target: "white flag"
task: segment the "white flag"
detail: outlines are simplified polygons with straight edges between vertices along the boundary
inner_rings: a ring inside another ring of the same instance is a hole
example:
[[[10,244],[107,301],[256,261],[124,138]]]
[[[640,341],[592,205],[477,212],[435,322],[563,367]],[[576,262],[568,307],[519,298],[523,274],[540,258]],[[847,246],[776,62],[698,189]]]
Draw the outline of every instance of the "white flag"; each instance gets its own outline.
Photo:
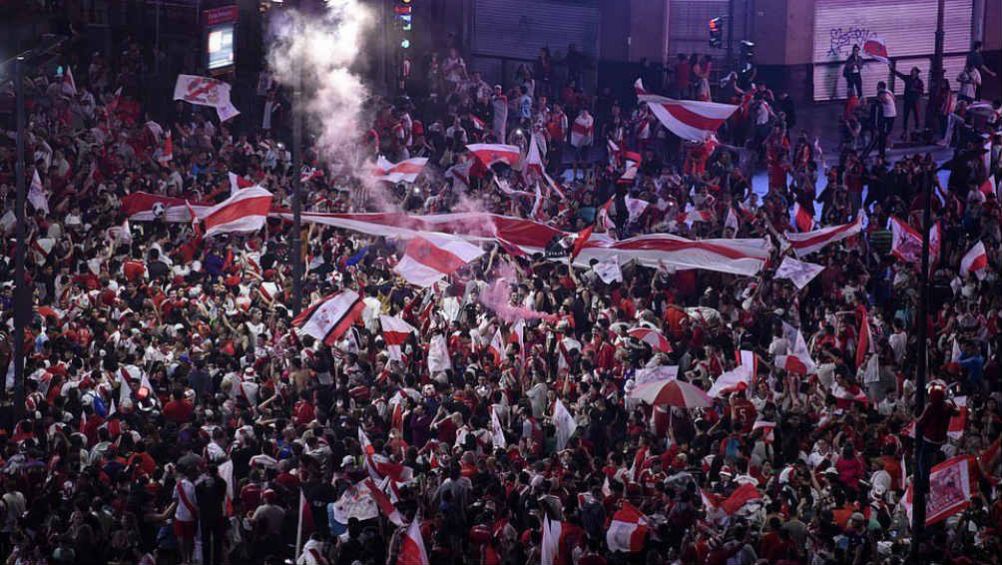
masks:
[[[799,289],[803,289],[812,280],[826,268],[824,266],[797,260],[786,256],[776,272],[775,277],[789,279]]]
[[[556,429],[557,450],[563,450],[570,438],[575,432],[577,425],[574,418],[559,399],[557,399],[554,407],[553,422]]]
[[[443,335],[439,334],[432,337],[429,345],[428,356],[428,364],[429,372],[433,374],[451,369],[452,366],[446,339]]]
[[[28,200],[36,210],[49,214],[49,209],[47,196],[39,175],[37,169],[33,172],[33,176],[27,197]]]
[[[491,407],[492,429],[492,440],[495,449],[504,449],[507,445],[502,426],[496,411]]]
[[[593,270],[605,284],[610,284],[615,281],[623,281],[622,272],[618,261],[618,257],[613,255],[607,259],[594,265]]]

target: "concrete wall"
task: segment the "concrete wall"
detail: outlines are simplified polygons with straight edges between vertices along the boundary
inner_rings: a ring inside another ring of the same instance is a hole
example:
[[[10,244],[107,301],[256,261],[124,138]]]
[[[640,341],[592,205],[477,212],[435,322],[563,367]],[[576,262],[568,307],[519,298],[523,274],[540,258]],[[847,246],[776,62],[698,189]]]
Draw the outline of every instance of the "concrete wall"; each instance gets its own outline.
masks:
[[[667,52],[668,40],[668,28],[669,0],[599,0],[600,21],[599,40],[600,57],[605,61],[636,62],[643,58],[655,63],[662,63]]]

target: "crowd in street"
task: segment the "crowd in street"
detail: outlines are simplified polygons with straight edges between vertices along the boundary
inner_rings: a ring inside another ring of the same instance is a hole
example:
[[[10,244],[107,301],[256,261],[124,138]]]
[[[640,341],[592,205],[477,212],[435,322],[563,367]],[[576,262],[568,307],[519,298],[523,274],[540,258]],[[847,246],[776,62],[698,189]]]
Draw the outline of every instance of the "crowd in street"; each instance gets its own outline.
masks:
[[[290,207],[296,170],[284,136],[290,120],[281,86],[265,89],[258,108],[220,124],[215,112],[180,102],[166,116],[148,115],[134,93],[142,52],[127,47],[110,59],[67,52],[58,65],[27,77],[27,184],[39,179],[27,208],[27,268],[33,310],[24,336],[13,333],[15,134],[9,121],[0,142],[0,323],[9,398],[13,341],[24,340],[24,418],[0,438],[0,551],[8,564],[193,563],[413,564],[416,530],[429,563],[601,565],[607,563],[904,563],[913,543],[906,492],[915,475],[915,437],[925,437],[928,467],[962,460],[967,487],[943,517],[931,517],[918,550],[922,563],[996,563],[1001,549],[1002,315],[999,103],[977,114],[973,97],[948,109],[942,128],[953,157],[945,164],[928,155],[867,150],[853,107],[839,121],[845,141],[826,158],[816,137],[794,130],[793,104],[745,72],[710,89],[710,59],[680,57],[666,90],[678,97],[736,103],[740,108],[709,141],[679,141],[646,104],[582,90],[585,57],[569,49],[558,74],[548,53],[492,86],[452,48],[416,65],[397,93],[367,100],[370,129],[357,134],[368,160],[429,159],[416,182],[372,186],[361,163],[334,162],[307,142],[302,208],[322,212],[398,211],[417,216],[474,211],[531,219],[570,233],[590,229],[614,239],[660,232],[688,238],[767,238],[773,255],[756,276],[625,263],[614,277],[595,265],[570,267],[566,253],[528,255],[489,242],[485,255],[427,290],[407,283],[393,273],[405,243],[313,223],[302,230],[303,307],[350,288],[366,299],[362,317],[332,346],[306,335],[293,324],[293,224],[276,216],[257,232],[203,237],[190,222],[128,218],[122,198],[140,191],[211,203],[231,196],[230,172],[273,193],[276,207]],[[800,258],[821,268],[802,288],[776,271],[793,253],[786,234],[851,224],[862,216],[863,230]],[[935,229],[926,319],[920,319],[920,261],[893,236],[895,219],[921,233],[926,185]],[[526,157],[536,145],[554,190],[523,162],[470,170],[469,143],[514,144]],[[634,392],[667,373],[703,402],[644,402]],[[915,408],[920,325],[928,335],[928,391],[925,410]],[[390,344],[379,316],[395,316],[417,330],[398,345]],[[986,260],[973,266],[965,259],[980,241]],[[434,336],[444,337],[448,360],[437,358]],[[635,330],[654,330],[665,342],[644,339]],[[756,190],[763,169],[768,190]]]

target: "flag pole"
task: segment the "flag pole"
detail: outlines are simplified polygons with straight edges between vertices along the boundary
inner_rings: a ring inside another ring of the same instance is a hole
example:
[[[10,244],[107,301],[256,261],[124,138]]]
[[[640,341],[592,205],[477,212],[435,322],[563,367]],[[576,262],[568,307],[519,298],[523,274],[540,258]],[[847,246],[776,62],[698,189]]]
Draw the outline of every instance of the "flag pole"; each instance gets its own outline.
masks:
[[[916,396],[915,415],[921,414],[925,408],[927,361],[927,311],[929,299],[929,281],[931,210],[931,196],[935,171],[930,171],[925,175],[923,187],[924,193],[920,287],[921,294],[918,311],[918,362],[916,376]],[[922,431],[916,428],[915,439],[915,456],[914,471],[912,541],[910,550],[912,562],[919,562],[920,550],[926,519],[926,493],[928,489],[928,471],[925,467],[925,443]]]
[[[305,500],[304,491],[300,487],[300,492],[298,512],[298,521],[294,559],[298,559],[302,546],[303,522],[303,517],[304,513],[303,511]]]

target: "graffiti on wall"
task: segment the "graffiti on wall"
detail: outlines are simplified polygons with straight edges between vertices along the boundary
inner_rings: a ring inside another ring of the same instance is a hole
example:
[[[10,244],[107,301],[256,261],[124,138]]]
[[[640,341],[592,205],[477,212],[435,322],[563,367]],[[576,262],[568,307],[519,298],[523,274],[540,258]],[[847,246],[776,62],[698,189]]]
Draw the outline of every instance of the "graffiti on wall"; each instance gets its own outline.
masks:
[[[830,43],[827,55],[832,58],[839,59],[843,59],[851,53],[851,49],[853,45],[861,45],[872,35],[876,35],[870,30],[866,28],[852,26],[845,28],[840,27],[836,28],[831,28],[829,32]]]

